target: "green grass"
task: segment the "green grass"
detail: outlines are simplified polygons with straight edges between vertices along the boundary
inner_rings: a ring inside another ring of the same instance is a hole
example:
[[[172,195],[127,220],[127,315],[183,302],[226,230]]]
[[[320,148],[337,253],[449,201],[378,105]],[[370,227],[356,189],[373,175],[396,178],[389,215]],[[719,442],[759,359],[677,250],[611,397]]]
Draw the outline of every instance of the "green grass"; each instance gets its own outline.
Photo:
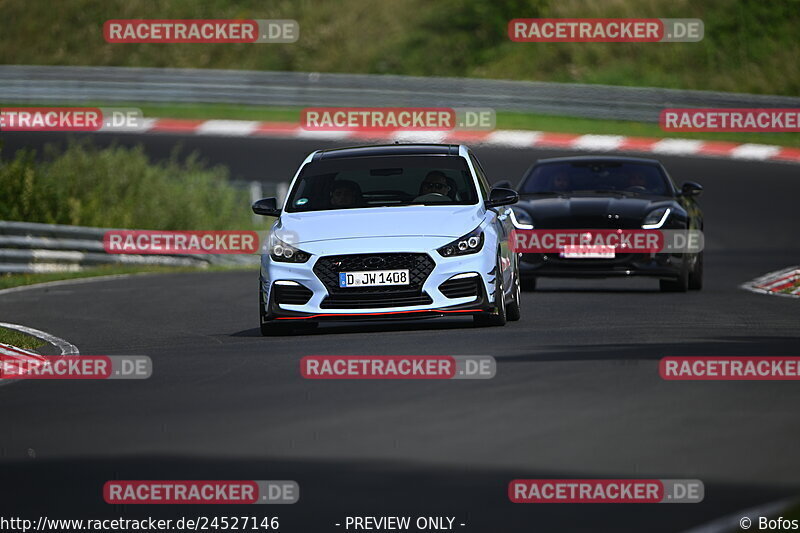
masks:
[[[87,65],[237,69],[448,76],[699,89],[789,95],[800,95],[800,40],[796,39],[800,20],[798,1],[720,0],[437,0],[398,0],[383,2],[363,0],[236,0],[71,0],[67,2],[32,2],[28,0],[3,0],[0,21],[0,64]],[[101,35],[104,21],[114,18],[196,19],[205,18],[290,18],[300,22],[300,40],[292,44],[108,44]],[[698,43],[514,43],[507,37],[507,25],[510,19],[537,17],[703,18],[705,39]]]
[[[790,294],[799,287],[800,287],[800,279],[796,279],[793,284],[792,286],[786,288],[781,290],[780,292]]]
[[[193,154],[181,162],[177,155],[165,163],[150,163],[141,147],[129,148],[114,146],[102,149],[85,142],[72,142],[62,152],[47,146],[44,158],[37,160],[33,152],[20,150],[9,159],[0,161],[0,198],[9,198],[15,201],[0,202],[0,220],[8,220],[103,227],[172,230],[235,230],[266,229],[271,221],[266,217],[257,225],[252,221],[249,193],[230,185],[226,169],[220,167],[208,168]],[[0,275],[0,289],[51,281],[109,275],[148,272],[184,272],[201,270],[193,267],[167,267],[140,265],[110,265],[74,272]],[[227,270],[231,268],[211,266],[202,271]]]
[[[33,350],[45,344],[46,344],[43,340],[15,330],[0,327],[0,343],[7,344],[20,348],[29,350]]]

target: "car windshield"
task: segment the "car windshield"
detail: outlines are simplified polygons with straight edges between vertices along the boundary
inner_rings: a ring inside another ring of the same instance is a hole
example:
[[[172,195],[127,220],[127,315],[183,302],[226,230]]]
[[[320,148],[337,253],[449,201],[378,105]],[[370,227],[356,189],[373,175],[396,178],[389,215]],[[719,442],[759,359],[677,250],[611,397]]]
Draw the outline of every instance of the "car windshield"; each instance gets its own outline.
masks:
[[[310,162],[304,166],[290,193],[286,208],[287,212],[299,212],[392,206],[448,204],[467,205],[475,204],[478,200],[473,179],[463,157],[437,155],[423,156],[402,155],[398,156],[386,156],[325,159]]]
[[[658,166],[642,163],[620,162],[593,162],[570,162],[548,163],[535,166],[523,182],[520,190],[520,194],[555,194],[579,192],[612,192],[626,194],[668,195],[670,190],[667,180]]]

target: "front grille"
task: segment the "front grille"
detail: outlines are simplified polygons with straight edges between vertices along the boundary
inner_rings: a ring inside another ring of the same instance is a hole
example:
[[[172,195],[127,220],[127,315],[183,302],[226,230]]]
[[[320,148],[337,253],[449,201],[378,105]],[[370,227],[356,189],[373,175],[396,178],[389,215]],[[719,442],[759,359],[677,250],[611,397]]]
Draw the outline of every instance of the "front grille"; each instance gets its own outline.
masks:
[[[428,305],[432,303],[431,297],[421,290],[436,263],[425,253],[386,253],[384,254],[356,254],[320,257],[313,269],[315,274],[325,286],[329,294],[319,306],[326,309],[337,308],[343,309],[376,308]],[[357,287],[343,288],[339,287],[339,273],[352,271],[391,270],[409,269],[409,285],[399,285],[380,287]]]
[[[478,294],[478,286],[479,276],[473,276],[471,277],[455,279],[450,279],[441,284],[439,287],[440,292],[448,298],[459,298],[479,295]]]
[[[329,294],[378,293],[384,294],[414,291],[419,295],[425,281],[432,271],[435,265],[433,261],[427,254],[399,253],[389,253],[387,254],[359,254],[335,256],[328,256],[320,258],[315,265],[313,271],[326,287]],[[339,288],[339,273],[352,271],[391,270],[408,269],[410,284],[380,287],[361,287]]]
[[[373,308],[406,307],[432,304],[432,300],[427,293],[418,294],[398,293],[373,293],[367,294],[362,293],[350,294],[338,294],[325,298],[319,307],[326,309],[360,309]]]
[[[274,284],[275,302],[279,304],[302,305],[307,303],[312,296],[312,291],[309,289],[301,285],[286,285]]]

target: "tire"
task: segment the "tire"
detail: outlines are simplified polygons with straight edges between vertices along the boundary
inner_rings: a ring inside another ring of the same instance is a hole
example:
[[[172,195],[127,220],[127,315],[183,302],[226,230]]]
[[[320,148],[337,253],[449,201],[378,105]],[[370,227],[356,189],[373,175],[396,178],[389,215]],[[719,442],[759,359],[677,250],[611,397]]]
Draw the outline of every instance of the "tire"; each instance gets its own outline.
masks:
[[[690,290],[701,290],[703,286],[703,253],[701,250],[697,255],[694,268],[691,271],[689,275],[689,281],[688,285]]]
[[[521,294],[519,274],[519,270],[517,268],[517,273],[514,279],[513,301],[507,305],[506,312],[506,317],[508,321],[518,321],[521,317]]]
[[[507,320],[506,307],[502,277],[499,261],[496,267],[495,284],[496,305],[494,311],[473,316],[474,324],[479,327],[493,327],[504,326]]]
[[[684,254],[682,262],[681,271],[677,279],[673,280],[660,280],[660,290],[663,292],[687,292],[689,287],[689,278],[688,255]]]
[[[537,280],[535,277],[525,277],[521,279],[521,287],[522,291],[528,292],[532,292],[536,290]]]

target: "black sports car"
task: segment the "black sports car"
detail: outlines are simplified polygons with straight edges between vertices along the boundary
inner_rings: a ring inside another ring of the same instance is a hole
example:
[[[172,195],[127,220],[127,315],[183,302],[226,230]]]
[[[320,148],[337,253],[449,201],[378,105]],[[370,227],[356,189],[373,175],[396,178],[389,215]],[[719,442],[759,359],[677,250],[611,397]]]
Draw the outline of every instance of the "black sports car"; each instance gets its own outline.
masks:
[[[580,156],[538,160],[525,174],[518,187],[520,201],[513,208],[518,227],[542,230],[583,229],[606,230],[703,230],[703,216],[695,198],[703,191],[698,183],[686,182],[678,189],[661,163],[652,159],[604,156]],[[660,290],[684,292],[688,289],[701,290],[703,271],[703,254],[701,250],[693,253],[626,253],[618,251],[602,257],[575,257],[561,253],[522,253],[520,265],[523,290],[535,290],[537,277],[590,277],[647,276],[660,279]]]

